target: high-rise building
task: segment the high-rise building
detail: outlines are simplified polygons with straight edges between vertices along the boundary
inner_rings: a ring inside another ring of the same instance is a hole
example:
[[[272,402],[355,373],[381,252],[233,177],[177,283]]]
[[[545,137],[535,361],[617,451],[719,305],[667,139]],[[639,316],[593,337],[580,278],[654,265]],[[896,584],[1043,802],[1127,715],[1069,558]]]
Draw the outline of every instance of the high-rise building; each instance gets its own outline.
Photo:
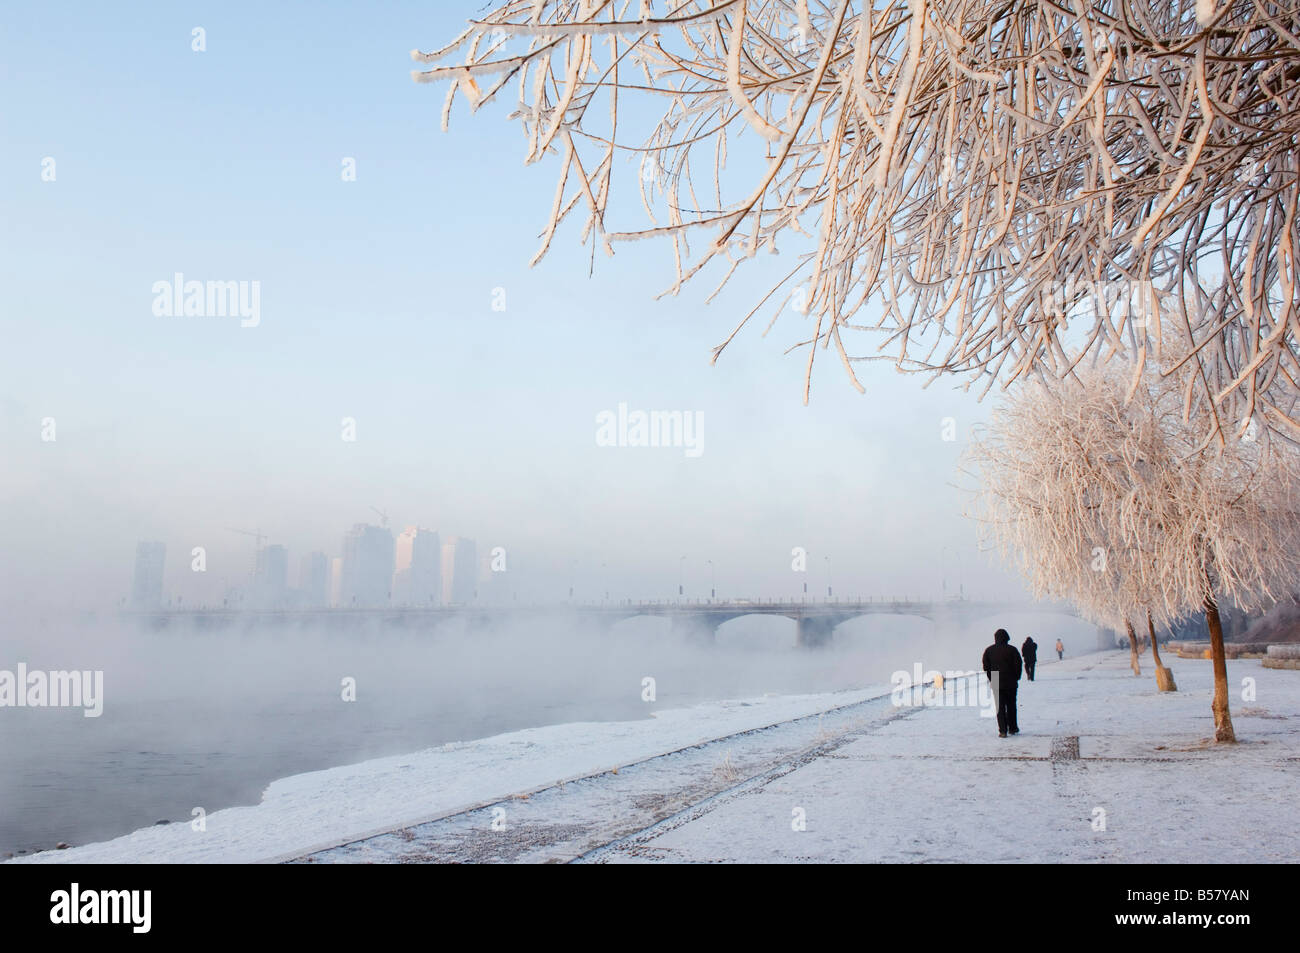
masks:
[[[163,577],[166,546],[161,542],[140,541],[137,547],[132,590],[131,605],[137,609],[152,609],[160,607],[162,603]]]
[[[343,539],[341,591],[341,606],[345,608],[383,606],[390,604],[395,560],[394,537],[389,529],[366,524],[356,524]]]
[[[477,563],[475,542],[470,539],[452,536],[443,543],[441,565],[443,603],[449,605],[470,603],[475,601],[476,589]]]
[[[330,561],[329,590],[328,603],[330,607],[338,607],[343,604],[342,589],[342,579],[343,561],[342,557],[333,557]]]
[[[286,606],[288,584],[288,553],[286,548],[279,544],[273,544],[257,550],[252,589],[253,607],[265,609],[280,609]]]
[[[392,583],[392,604],[398,606],[407,606],[411,604],[410,579],[410,569],[399,569],[395,571]],[[398,540],[400,541],[400,534]]]
[[[419,606],[439,605],[442,594],[442,548],[437,532],[409,525],[398,537],[396,544],[396,567],[397,573],[394,584],[394,603]]]
[[[328,605],[330,600],[330,559],[322,552],[317,551],[305,555],[301,560],[298,586],[301,605],[307,608],[322,608]]]

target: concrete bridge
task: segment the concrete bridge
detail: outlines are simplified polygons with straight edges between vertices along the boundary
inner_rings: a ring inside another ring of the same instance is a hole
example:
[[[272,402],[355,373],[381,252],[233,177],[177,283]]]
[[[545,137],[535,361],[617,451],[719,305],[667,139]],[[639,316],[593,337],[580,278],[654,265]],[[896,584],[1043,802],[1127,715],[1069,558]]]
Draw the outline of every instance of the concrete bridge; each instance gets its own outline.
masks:
[[[428,628],[449,620],[463,620],[471,629],[514,620],[575,619],[610,627],[625,620],[645,616],[670,618],[675,631],[710,642],[721,625],[738,618],[760,615],[782,616],[796,622],[798,646],[817,647],[831,643],[835,627],[852,619],[875,615],[912,616],[959,626],[981,619],[1020,613],[1044,613],[1079,618],[1067,604],[987,602],[956,599],[943,601],[872,599],[847,601],[756,600],[641,602],[533,605],[459,605],[428,607],[376,607],[253,611],[221,609],[173,609],[125,613],[157,630],[183,624],[203,629],[255,624],[348,627],[375,623],[402,628]],[[1098,648],[1116,644],[1112,631],[1098,628]]]

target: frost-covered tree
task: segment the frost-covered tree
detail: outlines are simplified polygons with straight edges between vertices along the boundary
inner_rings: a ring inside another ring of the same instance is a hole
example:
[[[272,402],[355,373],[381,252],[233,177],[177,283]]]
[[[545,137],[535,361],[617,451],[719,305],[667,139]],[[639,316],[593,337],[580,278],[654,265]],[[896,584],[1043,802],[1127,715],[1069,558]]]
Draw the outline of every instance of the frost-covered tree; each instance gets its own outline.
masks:
[[[763,310],[793,304],[807,351],[805,402],[817,348],[833,349],[858,390],[855,361],[888,360],[904,371],[954,375],[982,389],[1042,372],[1058,378],[1085,358],[1127,353],[1138,368],[1152,354],[1166,367],[1192,366],[1184,379],[1206,405],[1205,423],[1221,442],[1256,419],[1267,428],[1300,428],[1297,257],[1300,246],[1300,2],[1294,0],[642,0],[509,0],[484,13],[444,49],[415,53],[417,81],[448,83],[444,127],[458,92],[476,109],[495,98],[509,98],[527,139],[527,162],[558,154],[561,171],[538,256],[544,255],[560,222],[573,215],[596,248],[647,235],[668,239],[678,264],[671,292],[712,264],[724,283],[742,263],[787,241],[794,249],[767,294],[735,329]],[[636,177],[649,223],[616,226],[615,179]]]
[[[1127,632],[1133,674],[1140,674],[1137,637],[1131,623],[1134,613],[1144,613],[1159,595],[1145,590],[1139,561],[1152,555],[1142,549],[1156,533],[1140,503],[1139,485],[1149,477],[1152,452],[1159,440],[1153,420],[1136,419],[1127,403],[1125,389],[1117,376],[1097,376],[1066,386],[1031,385],[995,411],[989,428],[972,444],[967,456],[976,466],[981,485],[979,516],[991,540],[1016,561],[1037,596],[1062,597],[1075,604],[1088,619]]]
[[[1031,382],[995,410],[987,429],[971,446],[968,457],[980,482],[975,513],[993,543],[1022,571],[1035,595],[1067,599],[1092,621],[1127,630],[1136,675],[1138,637],[1131,622],[1144,617],[1154,646],[1155,624],[1168,625],[1200,610],[1206,613],[1215,682],[1213,706],[1217,741],[1233,741],[1222,630],[1218,608],[1221,600],[1247,608],[1263,607],[1285,597],[1300,569],[1300,470],[1293,445],[1252,434],[1215,450],[1202,448],[1198,405],[1184,406],[1182,381],[1150,370],[1132,380],[1129,368],[1116,367],[1053,383]]]

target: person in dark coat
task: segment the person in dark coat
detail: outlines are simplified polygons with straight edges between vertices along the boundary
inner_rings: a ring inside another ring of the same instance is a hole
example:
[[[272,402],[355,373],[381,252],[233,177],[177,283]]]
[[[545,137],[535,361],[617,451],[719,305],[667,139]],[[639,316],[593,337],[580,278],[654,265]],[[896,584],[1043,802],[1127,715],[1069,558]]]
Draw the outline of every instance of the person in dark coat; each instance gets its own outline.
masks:
[[[1035,673],[1036,661],[1037,644],[1031,637],[1027,637],[1021,648],[1021,652],[1023,660],[1025,673],[1028,680],[1033,682]]]
[[[1003,629],[998,629],[994,635],[994,644],[987,647],[983,654],[982,666],[990,683],[997,694],[997,720],[1000,737],[1004,738],[1011,734],[1019,734],[1016,712],[1016,693],[1023,666],[1021,655],[1010,643],[1009,634]]]

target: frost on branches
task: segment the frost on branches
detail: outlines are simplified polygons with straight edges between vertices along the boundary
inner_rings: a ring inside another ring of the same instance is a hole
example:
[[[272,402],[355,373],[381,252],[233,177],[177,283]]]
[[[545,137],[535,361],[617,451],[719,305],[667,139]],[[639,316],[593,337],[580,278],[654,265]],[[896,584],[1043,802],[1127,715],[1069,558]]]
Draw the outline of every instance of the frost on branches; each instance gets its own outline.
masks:
[[[952,375],[982,390],[1041,372],[1059,378],[1086,356],[1126,355],[1139,370],[1148,359],[1195,369],[1186,380],[1214,409],[1203,420],[1220,442],[1258,420],[1266,429],[1300,430],[1297,396],[1297,183],[1300,171],[1300,3],[1262,0],[945,0],[514,0],[490,10],[443,50],[415,55],[418,81],[448,83],[444,124],[458,91],[474,109],[502,94],[516,99],[531,162],[556,153],[561,170],[538,256],[545,254],[558,224],[579,209],[583,235],[612,253],[613,243],[643,236],[667,238],[677,259],[672,291],[716,261],[724,284],[738,266],[788,234],[797,251],[737,331],[761,310],[793,307],[808,354],[805,402],[817,348],[833,349],[858,390],[855,361],[890,360],[902,371]],[[616,229],[608,220],[616,166],[638,177],[647,220]],[[1118,283],[1147,292],[1156,315],[1099,306],[1093,289]]]

